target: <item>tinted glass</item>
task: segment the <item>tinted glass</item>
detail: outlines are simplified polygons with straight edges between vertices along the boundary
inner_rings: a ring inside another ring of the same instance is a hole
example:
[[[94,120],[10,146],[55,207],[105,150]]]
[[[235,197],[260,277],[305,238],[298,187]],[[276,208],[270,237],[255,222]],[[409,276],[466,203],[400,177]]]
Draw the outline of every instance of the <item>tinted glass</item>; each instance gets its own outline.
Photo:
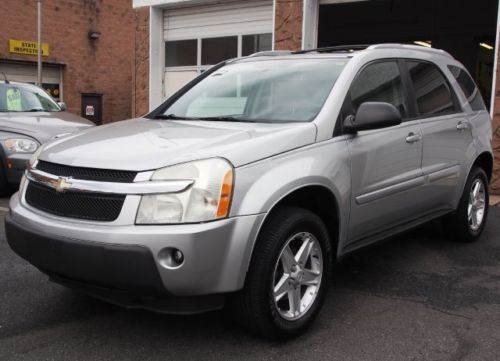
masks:
[[[236,36],[229,37],[212,38],[202,39],[202,65],[213,65],[225,60],[237,57],[238,39]]]
[[[193,66],[197,65],[197,42],[196,38],[191,40],[171,41],[167,41],[165,44],[165,67],[186,66]]]
[[[408,61],[407,64],[411,79],[413,83],[418,111],[420,116],[428,116],[439,115],[456,112],[451,89],[444,76],[437,66],[430,63],[413,61]]]
[[[363,102],[385,102],[394,105],[400,112],[403,118],[408,118],[407,102],[405,98],[401,76],[399,67],[396,61],[389,61],[385,62],[379,62],[369,65],[363,69],[353,83],[350,90],[350,94],[354,113]]]
[[[267,51],[272,50],[272,34],[268,33],[268,34],[244,35],[242,38],[242,56],[247,56],[257,52],[263,51]]]
[[[44,90],[32,85],[26,84],[10,84],[0,83],[0,112],[26,112],[47,111],[52,112],[61,110],[57,104]]]
[[[463,93],[468,100],[471,106],[472,110],[477,111],[482,110],[486,110],[484,102],[478,89],[473,80],[467,72],[463,69],[458,66],[447,66],[457,81]]]
[[[239,62],[227,65],[214,72],[194,86],[171,105],[163,114],[195,119],[230,116],[241,121],[272,122],[299,122],[312,120],[319,112],[347,61],[346,59],[290,59],[288,60],[272,60],[248,62]]]

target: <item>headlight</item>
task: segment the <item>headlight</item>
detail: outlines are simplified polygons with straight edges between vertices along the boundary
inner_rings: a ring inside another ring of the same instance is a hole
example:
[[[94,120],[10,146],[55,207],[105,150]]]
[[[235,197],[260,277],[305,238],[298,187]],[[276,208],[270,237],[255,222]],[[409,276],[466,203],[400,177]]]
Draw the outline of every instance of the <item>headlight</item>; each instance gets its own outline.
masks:
[[[8,150],[12,153],[32,153],[36,151],[38,147],[38,143],[32,140],[23,138],[18,139],[12,138],[13,139],[8,139],[4,141],[5,148]]]
[[[38,148],[38,149],[31,157],[29,161],[29,166],[30,168],[34,167],[37,161],[40,154],[43,150],[44,149],[44,145],[43,145]]]
[[[227,161],[220,158],[214,158],[205,160],[191,162],[160,169],[153,174],[151,181],[186,180],[193,180],[194,184],[188,189],[179,193],[170,193],[142,196],[136,220],[136,224],[165,224],[202,222],[228,217],[233,187],[233,168]]]

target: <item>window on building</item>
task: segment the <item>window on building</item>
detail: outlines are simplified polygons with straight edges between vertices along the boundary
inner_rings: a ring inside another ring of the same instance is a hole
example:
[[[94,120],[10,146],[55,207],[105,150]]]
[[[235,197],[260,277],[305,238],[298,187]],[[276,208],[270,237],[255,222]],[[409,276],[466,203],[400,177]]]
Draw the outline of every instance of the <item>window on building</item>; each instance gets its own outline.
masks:
[[[408,61],[407,64],[411,79],[413,83],[417,105],[417,109],[420,116],[430,116],[451,113],[456,111],[453,99],[452,91],[442,72],[435,65],[426,62]]]
[[[407,102],[404,95],[402,80],[398,64],[396,61],[385,61],[371,64],[364,68],[351,86],[350,93],[354,113],[363,102],[385,102],[394,105],[400,112],[403,118],[408,118],[407,106]]]
[[[204,67],[200,72],[209,66],[214,65],[222,61],[240,56],[247,56],[260,51],[267,51],[272,49],[272,33],[264,33],[262,34],[254,34],[238,36],[233,36],[209,38],[169,41],[165,42],[165,67],[180,67],[193,66]],[[199,57],[202,63],[198,63],[198,42],[200,42],[201,53]]]
[[[208,38],[202,39],[201,65],[213,65],[225,60],[232,58],[236,58],[238,55],[238,36],[231,36],[229,37]]]
[[[165,42],[165,67],[188,66],[197,66],[197,39],[193,39],[191,40],[169,41]]]
[[[478,89],[476,85],[468,73],[463,69],[457,66],[448,65],[448,67],[451,72],[457,81],[463,93],[469,102],[473,111],[487,110],[486,109],[484,102]]]
[[[261,34],[237,35],[229,36],[169,41],[165,42],[165,79],[163,96],[167,97],[173,94],[192,79],[214,65],[226,60],[242,56],[246,56],[259,51],[272,50],[272,33],[263,33]]]
[[[267,34],[244,35],[242,38],[242,56],[247,56],[257,52],[263,51],[267,51],[272,50],[272,34],[266,33]]]

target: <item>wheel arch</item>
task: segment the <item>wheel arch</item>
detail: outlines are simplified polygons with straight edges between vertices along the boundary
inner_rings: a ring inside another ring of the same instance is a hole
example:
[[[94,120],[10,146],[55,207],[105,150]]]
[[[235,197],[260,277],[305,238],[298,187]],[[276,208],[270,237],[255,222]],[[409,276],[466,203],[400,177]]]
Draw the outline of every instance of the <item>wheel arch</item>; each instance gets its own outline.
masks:
[[[330,238],[330,242],[335,253],[334,258],[338,253],[338,247],[340,238],[341,222],[341,217],[340,204],[334,192],[326,186],[319,184],[309,184],[295,189],[285,194],[277,201],[272,205],[265,217],[257,234],[257,240],[263,227],[273,214],[279,207],[288,206],[297,207],[309,210],[320,217],[328,231]]]
[[[471,167],[469,171],[475,166],[482,168],[485,172],[488,178],[488,181],[492,182],[491,181],[493,174],[493,156],[490,152],[486,151],[480,154],[476,158]]]

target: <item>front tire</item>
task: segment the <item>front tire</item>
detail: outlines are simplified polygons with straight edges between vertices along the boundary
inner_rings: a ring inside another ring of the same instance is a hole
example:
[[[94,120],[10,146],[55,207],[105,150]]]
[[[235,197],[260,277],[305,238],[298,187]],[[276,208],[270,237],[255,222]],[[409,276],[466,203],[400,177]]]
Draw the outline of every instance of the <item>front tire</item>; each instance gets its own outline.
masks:
[[[244,288],[233,300],[234,315],[244,327],[256,334],[274,339],[288,338],[303,332],[313,321],[320,309],[327,292],[330,281],[332,265],[332,253],[328,231],[319,217],[308,210],[291,207],[281,207],[274,212],[263,227],[257,241]]]
[[[7,178],[5,173],[3,164],[1,160],[0,161],[0,196],[4,196],[8,194],[9,189],[9,185],[7,181]]]
[[[473,242],[477,240],[483,232],[487,218],[489,206],[489,184],[487,176],[483,169],[478,167],[473,167],[468,178],[456,212],[444,218],[444,224],[446,232],[452,240],[462,242]]]

